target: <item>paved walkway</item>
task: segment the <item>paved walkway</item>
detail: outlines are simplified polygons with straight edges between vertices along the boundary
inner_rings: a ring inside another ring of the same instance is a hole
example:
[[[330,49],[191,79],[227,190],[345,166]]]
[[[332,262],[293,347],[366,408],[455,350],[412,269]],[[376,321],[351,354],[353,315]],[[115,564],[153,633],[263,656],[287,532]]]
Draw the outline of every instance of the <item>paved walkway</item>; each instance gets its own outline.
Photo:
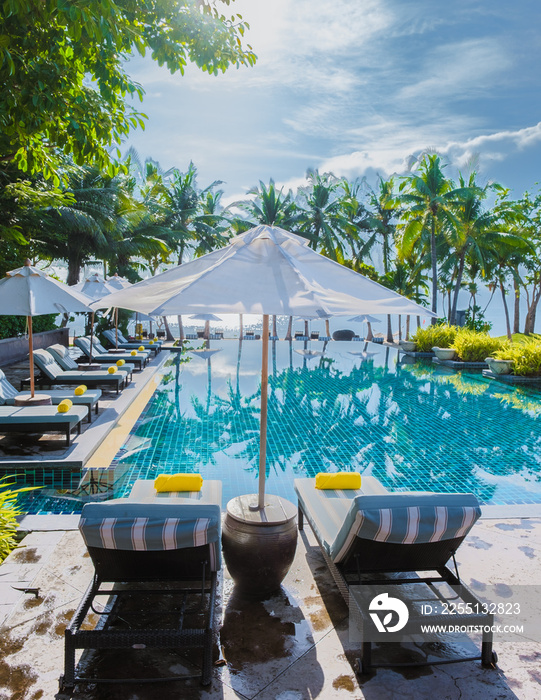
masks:
[[[399,671],[383,669],[360,682],[351,668],[357,654],[357,644],[349,640],[348,614],[308,529],[300,538],[295,561],[280,593],[264,602],[247,600],[237,595],[227,572],[223,572],[219,609],[221,647],[226,665],[216,667],[211,690],[202,690],[196,681],[161,684],[106,685],[78,687],[73,697],[79,700],[167,700],[175,698],[284,700],[337,699],[486,700],[518,698],[536,700],[541,696],[541,644],[525,639],[518,642],[495,642],[499,658],[497,670],[482,669],[478,661]],[[34,700],[55,698],[63,663],[63,632],[92,576],[92,566],[77,530],[32,531],[0,567],[0,614],[3,619],[0,661],[0,700]],[[479,590],[490,583],[505,586],[521,583],[541,585],[541,519],[480,520],[459,551],[459,565],[464,582]],[[163,652],[112,651],[104,671],[114,676],[135,672],[142,674],[182,673],[193,668],[189,660]],[[450,646],[443,640],[431,650],[438,655],[446,655]],[[392,656],[405,653],[393,645],[387,652]],[[38,589],[25,594],[12,587]],[[421,649],[415,648],[406,654],[418,656]],[[56,527],[65,527],[61,515]],[[87,668],[98,662],[91,656]],[[73,518],[66,526],[74,526]]]

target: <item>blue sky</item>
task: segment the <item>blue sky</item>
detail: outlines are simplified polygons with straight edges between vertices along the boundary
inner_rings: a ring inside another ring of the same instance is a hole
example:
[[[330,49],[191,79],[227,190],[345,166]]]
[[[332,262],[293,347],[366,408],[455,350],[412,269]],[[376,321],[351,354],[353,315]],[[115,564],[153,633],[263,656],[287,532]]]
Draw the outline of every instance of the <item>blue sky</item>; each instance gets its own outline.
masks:
[[[252,26],[246,37],[259,57],[255,68],[231,69],[220,77],[206,76],[190,65],[184,76],[171,74],[148,59],[133,58],[126,69],[147,90],[142,109],[149,117],[145,131],[134,131],[126,145],[135,146],[141,158],[152,157],[165,169],[176,167],[185,171],[191,159],[199,170],[198,185],[203,188],[216,179],[224,180],[225,202],[242,197],[249,188],[271,178],[287,188],[301,185],[308,167],[352,179],[366,175],[372,183],[377,174],[405,173],[409,156],[430,147],[450,159],[449,173],[469,172],[472,161],[484,180],[495,180],[512,189],[513,196],[519,197],[540,179],[541,145],[541,100],[539,94],[539,71],[541,63],[540,0],[518,0],[511,4],[495,0],[454,0],[445,3],[435,0],[238,0],[223,11],[240,12]]]

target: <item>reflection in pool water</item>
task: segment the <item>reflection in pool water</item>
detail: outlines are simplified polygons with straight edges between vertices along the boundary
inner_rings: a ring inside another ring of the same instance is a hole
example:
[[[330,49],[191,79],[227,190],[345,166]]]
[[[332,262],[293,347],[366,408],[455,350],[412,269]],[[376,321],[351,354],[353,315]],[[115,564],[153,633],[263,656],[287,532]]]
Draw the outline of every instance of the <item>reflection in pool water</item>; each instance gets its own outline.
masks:
[[[294,500],[293,479],[326,470],[355,470],[376,476],[391,490],[474,491],[484,504],[541,503],[540,431],[541,395],[534,389],[514,389],[474,374],[458,373],[426,363],[402,364],[395,349],[365,343],[337,342],[288,343],[280,341],[271,343],[269,373],[269,416],[267,458],[267,491]],[[158,473],[201,472],[204,477],[223,480],[224,504],[234,495],[257,492],[259,434],[260,342],[211,341],[211,348],[220,352],[195,355],[185,364],[176,353],[166,367],[162,384],[154,394],[115,461],[114,496],[126,495],[136,478],[154,478]],[[294,352],[303,349],[317,350],[321,355]]]

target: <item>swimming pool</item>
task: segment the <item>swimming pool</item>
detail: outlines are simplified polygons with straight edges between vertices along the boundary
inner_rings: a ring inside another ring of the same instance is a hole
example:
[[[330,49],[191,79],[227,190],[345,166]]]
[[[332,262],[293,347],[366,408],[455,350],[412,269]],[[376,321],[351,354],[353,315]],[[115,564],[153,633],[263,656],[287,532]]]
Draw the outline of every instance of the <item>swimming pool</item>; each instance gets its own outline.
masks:
[[[405,365],[395,349],[370,343],[334,342],[279,342],[271,343],[269,361],[269,414],[267,464],[267,491],[295,501],[292,479],[327,470],[353,469],[376,476],[390,490],[474,491],[483,504],[541,503],[541,394],[533,388],[515,389],[481,377],[480,373],[459,373],[425,362]],[[154,478],[158,473],[199,472],[206,478],[222,479],[225,503],[237,494],[257,492],[261,344],[256,341],[210,341],[210,353],[199,356],[188,353],[189,363],[174,354],[164,369],[163,382],[152,397],[114,461],[114,489],[110,496],[126,496],[136,478]],[[52,508],[75,513],[78,506],[74,501]],[[302,353],[308,349],[322,353],[312,357]]]

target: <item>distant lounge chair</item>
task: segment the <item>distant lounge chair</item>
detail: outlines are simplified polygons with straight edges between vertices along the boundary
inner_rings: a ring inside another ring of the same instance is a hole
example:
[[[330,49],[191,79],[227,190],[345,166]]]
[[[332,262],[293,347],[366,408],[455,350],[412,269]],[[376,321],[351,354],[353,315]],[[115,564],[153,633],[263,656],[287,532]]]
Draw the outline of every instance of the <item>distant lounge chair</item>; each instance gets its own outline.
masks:
[[[151,345],[149,340],[136,340],[130,341],[118,330],[118,345],[119,349],[124,349],[128,350],[137,349],[142,346],[147,350],[152,351],[156,355],[161,349],[162,342],[158,340],[154,341]],[[102,335],[103,335],[114,349],[116,346],[116,340],[115,331],[111,329],[104,330]]]
[[[81,422],[86,416],[88,412],[86,407],[73,405],[66,413],[59,413],[56,406],[49,406],[19,407],[13,406],[0,406],[0,433],[38,433],[61,432],[65,434],[67,448],[71,443],[71,430],[76,429],[79,435],[81,431]]]
[[[127,380],[127,375],[118,371],[112,375],[107,372],[87,372],[65,371],[62,370],[50,353],[42,349],[38,349],[34,351],[34,362],[40,370],[42,376],[36,379],[36,383],[40,386],[69,385],[76,385],[85,384],[88,388],[97,387],[107,388],[109,390],[115,389],[117,394],[124,388]],[[30,379],[26,379],[21,382],[21,388],[30,384]]]
[[[75,661],[75,649],[105,649],[186,648],[200,647],[203,651],[201,683],[208,686],[211,682],[217,573],[221,567],[221,482],[204,482],[201,492],[155,494],[152,482],[137,481],[128,499],[119,499],[98,503],[88,503],[83,507],[79,527],[95,569],[95,576],[65,632],[65,671],[60,680],[60,691],[71,690],[76,683],[84,682],[79,676]],[[82,628],[88,613],[95,614],[94,599],[98,596],[112,596],[100,622],[90,630]],[[200,626],[191,626],[187,623],[194,619],[193,605],[186,612],[192,609],[190,621],[184,620],[188,596],[200,598],[199,614]],[[148,582],[152,582],[156,603],[152,623],[141,622],[148,614]],[[161,592],[173,600],[175,623],[171,620],[173,613],[161,612],[159,604]],[[104,588],[103,583],[119,583],[122,587]],[[141,677],[125,682],[141,682]],[[154,682],[171,678],[154,678]],[[94,683],[94,678],[86,678],[87,682]]]
[[[86,371],[80,369],[77,362],[71,356],[68,348],[59,344],[55,344],[45,349],[49,352],[64,371]],[[126,376],[126,384],[130,383],[132,379],[133,368],[132,365],[124,364],[117,370]],[[101,365],[101,369],[106,372],[112,363]]]
[[[93,390],[88,390],[83,394],[79,396],[74,394],[73,390],[50,389],[46,391],[36,391],[35,395],[39,396],[45,394],[51,397],[51,401],[53,405],[57,405],[65,399],[71,400],[74,405],[81,405],[86,407],[88,412],[88,422],[90,422],[93,408],[97,416],[99,400],[102,394],[101,390],[97,389]],[[7,379],[3,371],[0,369],[0,405],[5,405],[10,406],[14,405],[16,398],[24,398],[32,396],[29,392],[18,392]]]
[[[302,341],[310,339],[307,337],[309,336],[305,336],[304,332],[300,331],[296,331],[294,334],[294,340]]]
[[[328,491],[315,488],[315,479],[297,479],[294,483],[299,505],[299,530],[303,530],[304,516],[309,521],[326,563],[353,617],[358,619],[362,636],[359,672],[368,673],[373,667],[394,665],[373,663],[371,655],[372,633],[375,629],[373,618],[367,611],[375,596],[387,587],[393,597],[401,596],[408,604],[409,620],[403,631],[403,635],[420,633],[420,624],[448,623],[450,616],[424,617],[421,621],[415,601],[438,604],[450,597],[464,607],[469,604],[472,614],[453,614],[453,624],[483,626],[483,635],[480,656],[452,658],[457,661],[480,659],[485,666],[493,666],[497,657],[492,651],[492,632],[488,631],[493,621],[493,616],[483,611],[482,603],[460,581],[454,557],[456,551],[480,515],[479,503],[473,494],[441,493],[389,493],[374,477],[363,477],[358,491]],[[447,658],[427,662],[431,665],[451,662]],[[452,557],[455,565],[455,573],[446,566]],[[419,576],[424,572],[437,572],[437,576]],[[401,640],[387,636],[387,642]]]
[[[310,335],[310,340],[319,340],[319,332],[317,331],[312,331]]]
[[[109,353],[99,342],[94,339],[92,357],[93,361],[105,364],[115,364],[120,359],[124,359],[125,362],[132,364],[141,372],[148,361],[151,352],[139,352],[135,355],[131,355],[131,351],[127,351],[122,353]],[[91,342],[89,337],[78,337],[74,339],[74,344],[90,359],[90,350]]]

